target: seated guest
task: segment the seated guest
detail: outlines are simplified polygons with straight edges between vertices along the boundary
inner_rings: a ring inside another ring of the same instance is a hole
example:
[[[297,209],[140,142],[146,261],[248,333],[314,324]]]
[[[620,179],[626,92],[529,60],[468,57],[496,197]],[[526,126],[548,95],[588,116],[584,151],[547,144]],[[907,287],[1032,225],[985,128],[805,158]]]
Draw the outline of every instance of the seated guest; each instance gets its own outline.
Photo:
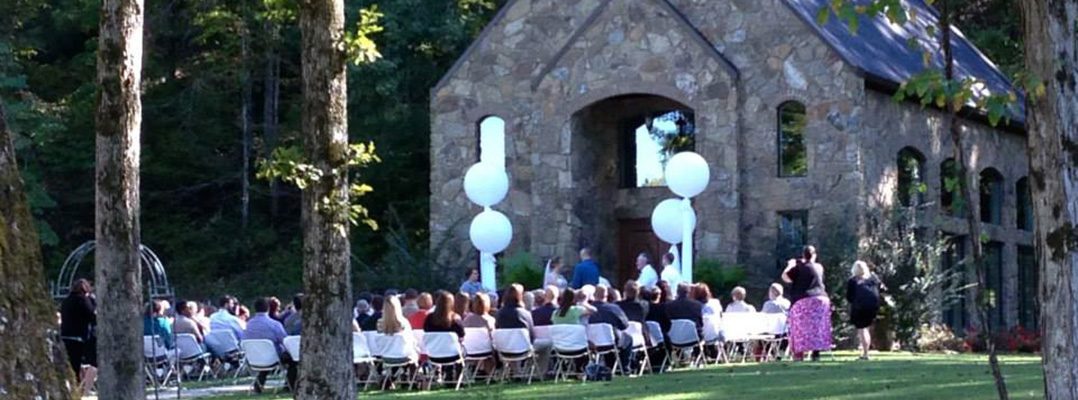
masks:
[[[353,313],[355,316],[354,320],[361,328],[364,321],[372,315],[371,307],[368,300],[364,299],[359,299],[356,303]]]
[[[194,305],[192,319],[198,324],[201,331],[205,334],[210,331],[210,322],[209,315],[216,311],[214,307],[208,303],[203,303],[195,302]]]
[[[209,317],[211,331],[216,330],[226,330],[232,332],[236,339],[240,340],[244,339],[243,334],[244,330],[240,320],[234,315],[237,305],[236,299],[230,295],[226,295],[221,297],[218,303],[219,309]]]
[[[437,300],[434,309],[426,318],[423,324],[423,328],[425,332],[453,332],[457,334],[458,338],[463,338],[465,333],[460,316],[453,311],[454,296],[448,292],[440,291],[435,294]]]
[[[558,302],[559,306],[557,310],[551,316],[552,325],[571,325],[575,324],[584,325],[584,317],[591,315],[595,310],[591,305],[587,303],[585,298],[582,295],[579,302],[576,294],[572,288],[566,288],[562,293]]]
[[[402,309],[403,313],[406,318],[410,318],[412,314],[418,311],[419,307],[418,303],[419,293],[414,289],[409,288],[404,292],[402,300]],[[418,325],[413,324],[414,327]]]
[[[690,320],[695,324],[698,330],[702,329],[703,304],[690,297],[691,286],[686,283],[682,283],[677,286],[677,299],[666,303],[664,306],[666,318],[671,321],[681,319]],[[664,327],[664,329],[669,329],[669,327]]]
[[[176,335],[185,334],[190,334],[194,336],[198,343],[203,343],[204,333],[198,324],[193,318],[194,310],[197,306],[195,302],[181,300],[177,302],[176,309],[176,318],[173,325],[173,330]]]
[[[706,283],[701,282],[695,285],[692,290],[692,295],[694,299],[700,302],[704,305],[703,310],[703,316],[720,316],[722,312],[722,306],[719,300],[713,297],[709,287]]]
[[[472,268],[469,272],[465,281],[460,285],[459,292],[473,296],[478,293],[485,291],[480,281],[480,277],[478,269]]]
[[[373,295],[370,305],[373,312],[368,317],[361,320],[356,319],[359,324],[362,331],[373,331],[377,330],[377,324],[382,318],[386,301],[384,296],[379,295]]]
[[[281,304],[280,300],[276,297],[268,297],[269,306],[269,310],[268,315],[273,319],[283,323],[284,319],[281,308]]]
[[[756,308],[752,305],[745,302],[746,292],[744,288],[740,286],[737,286],[731,292],[732,302],[727,305],[726,312],[750,312],[748,313],[756,312]]]
[[[469,295],[462,293],[458,293],[454,295],[454,311],[463,318],[471,314],[471,298]],[[488,294],[487,296],[489,301],[490,299]],[[490,301],[490,304],[493,304],[493,301]],[[486,295],[485,293],[482,294]]]
[[[377,332],[387,335],[392,335],[403,332],[411,331],[412,328],[408,320],[403,315],[402,308],[398,296],[389,296],[384,298],[381,317],[376,323],[376,328]]]
[[[472,308],[470,314],[463,318],[462,324],[466,328],[486,328],[491,331],[495,329],[495,321],[494,317],[490,315],[491,309],[491,301],[489,296],[484,293],[479,293],[471,303]]]
[[[294,388],[298,372],[297,364],[286,350],[284,346],[283,341],[287,334],[282,324],[268,316],[269,304],[267,298],[258,298],[254,303],[255,315],[249,320],[244,340],[263,339],[271,341],[275,346],[279,355],[281,363],[287,370],[286,376],[289,386]],[[261,393],[269,372],[264,370],[258,374],[254,384],[255,393]]]
[[[782,285],[778,283],[773,283],[769,289],[769,299],[762,307],[762,313],[787,314],[790,307],[790,301],[783,296],[784,289]]]
[[[292,303],[294,311],[284,320],[283,325],[288,335],[300,335],[302,328],[302,317],[303,299],[304,295],[302,293],[294,295]]]
[[[417,309],[410,316],[406,315],[411,325],[416,329],[424,329],[424,322],[430,313],[431,309],[433,306],[433,299],[430,293],[425,292],[420,294],[419,294],[415,302]]]
[[[651,290],[644,289],[641,293],[643,298],[648,305],[647,312],[645,315],[645,321],[653,321],[659,323],[665,332],[669,329],[669,321],[665,313],[664,304],[661,300],[661,293],[657,286],[655,289]]]
[[[559,290],[557,286],[549,285],[544,292],[543,297],[543,305],[532,311],[533,322],[535,326],[544,326],[553,325],[551,318],[557,307]]]
[[[497,329],[519,329],[523,328],[528,330],[530,336],[534,338],[532,330],[533,324],[531,312],[523,308],[523,288],[521,284],[513,283],[507,288],[503,300],[503,307],[495,314],[495,325]]]
[[[144,336],[158,336],[166,348],[170,349],[174,348],[172,329],[171,325],[168,320],[164,315],[164,302],[157,300],[153,300],[147,305],[146,314],[144,318]]]
[[[649,312],[647,303],[641,300],[639,295],[640,285],[635,281],[629,279],[624,286],[624,299],[615,303],[622,309],[629,321],[633,321],[645,324],[647,314]]]
[[[612,303],[606,302],[608,288],[601,286],[597,286],[595,294],[596,300],[591,303],[597,310],[589,317],[588,324],[608,324],[613,327],[618,346],[623,348],[631,345],[631,338],[624,331],[628,326],[629,321],[626,315],[621,308]]]
[[[523,300],[523,309],[530,311],[534,310],[535,306],[535,298],[534,293],[530,291],[525,291],[522,296]]]
[[[236,316],[242,328],[246,330],[246,325],[251,316],[250,311],[246,306],[241,304],[237,306],[237,311]]]
[[[611,303],[616,303],[622,300],[622,296],[621,292],[617,289],[612,287],[608,287],[607,291],[607,295],[606,302]]]

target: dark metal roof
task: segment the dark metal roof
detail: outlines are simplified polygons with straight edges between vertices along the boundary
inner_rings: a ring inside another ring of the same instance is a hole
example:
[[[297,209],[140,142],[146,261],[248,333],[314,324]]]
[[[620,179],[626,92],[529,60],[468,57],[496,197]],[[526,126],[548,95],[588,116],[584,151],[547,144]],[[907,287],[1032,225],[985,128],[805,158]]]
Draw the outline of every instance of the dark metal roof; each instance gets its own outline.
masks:
[[[846,23],[832,15],[826,24],[821,25],[816,18],[822,7],[827,7],[829,0],[785,0],[792,10],[796,13],[849,64],[860,71],[869,80],[889,82],[897,86],[925,70],[921,48],[937,49],[932,60],[933,68],[941,68],[943,62],[940,47],[940,35],[930,36],[926,28],[938,26],[939,13],[932,7],[921,0],[903,0],[904,4],[914,17],[906,24],[898,25],[892,24],[883,14],[872,18],[860,16],[858,31],[852,32]],[[999,68],[968,40],[957,27],[951,27],[954,37],[953,48],[957,78],[972,77],[984,83],[984,89],[991,94],[1003,94],[1015,89],[1012,84]],[[1023,125],[1025,121],[1024,99],[1018,90],[1020,99],[1010,116],[1012,122]],[[911,40],[915,40],[921,46],[910,46]]]

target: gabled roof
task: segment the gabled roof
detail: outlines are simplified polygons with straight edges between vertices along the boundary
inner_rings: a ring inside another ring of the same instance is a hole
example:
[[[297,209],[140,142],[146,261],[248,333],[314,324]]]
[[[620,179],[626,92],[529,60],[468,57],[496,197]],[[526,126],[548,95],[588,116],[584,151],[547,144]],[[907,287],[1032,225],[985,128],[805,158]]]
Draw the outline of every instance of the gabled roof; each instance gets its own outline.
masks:
[[[829,6],[830,0],[785,0],[791,9],[802,19],[849,64],[863,74],[866,80],[882,81],[897,86],[925,70],[921,47],[940,49],[940,35],[930,36],[926,28],[938,26],[939,14],[933,7],[920,0],[903,0],[904,4],[914,16],[907,24],[894,25],[883,15],[870,18],[861,15],[857,32],[850,31],[847,23],[833,16],[823,26],[816,20],[821,8]],[[952,26],[955,69],[958,78],[972,77],[984,83],[987,91],[993,94],[1003,94],[1013,90],[1019,94],[1021,100],[1010,115],[1011,121],[1024,126],[1025,119],[1024,100],[1007,77],[956,28]],[[943,65],[942,57],[938,52],[932,60],[935,69]],[[910,40],[916,40],[921,46],[909,46]]]

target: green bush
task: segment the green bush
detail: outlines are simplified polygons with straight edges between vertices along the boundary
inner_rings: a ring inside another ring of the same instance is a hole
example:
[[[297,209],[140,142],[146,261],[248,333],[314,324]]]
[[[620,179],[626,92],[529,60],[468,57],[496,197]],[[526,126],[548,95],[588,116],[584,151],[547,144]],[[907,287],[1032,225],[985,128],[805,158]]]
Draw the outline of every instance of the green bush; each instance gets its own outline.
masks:
[[[725,265],[720,261],[712,259],[703,258],[696,261],[693,272],[693,277],[696,282],[702,282],[707,284],[710,288],[713,295],[717,297],[729,292],[744,281],[747,275],[743,267],[735,265]]]
[[[531,254],[527,252],[515,252],[498,260],[498,270],[500,274],[498,281],[500,286],[504,286],[511,283],[518,283],[524,286],[525,290],[530,290],[540,288],[543,282],[543,271],[538,265],[537,259]]]

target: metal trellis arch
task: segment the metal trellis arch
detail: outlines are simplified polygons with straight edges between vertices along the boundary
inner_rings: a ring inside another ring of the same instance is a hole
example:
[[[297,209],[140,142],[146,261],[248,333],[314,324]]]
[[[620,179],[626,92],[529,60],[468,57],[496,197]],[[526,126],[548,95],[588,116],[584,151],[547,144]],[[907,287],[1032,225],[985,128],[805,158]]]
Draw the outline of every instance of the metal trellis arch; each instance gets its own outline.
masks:
[[[141,265],[146,270],[142,278],[145,292],[151,299],[171,299],[174,295],[173,289],[169,284],[163,264],[155,253],[148,246],[140,245],[139,252]],[[82,244],[67,257],[56,280],[50,284],[54,299],[60,300],[66,297],[81,265],[84,258],[95,250],[95,241],[91,240]]]

